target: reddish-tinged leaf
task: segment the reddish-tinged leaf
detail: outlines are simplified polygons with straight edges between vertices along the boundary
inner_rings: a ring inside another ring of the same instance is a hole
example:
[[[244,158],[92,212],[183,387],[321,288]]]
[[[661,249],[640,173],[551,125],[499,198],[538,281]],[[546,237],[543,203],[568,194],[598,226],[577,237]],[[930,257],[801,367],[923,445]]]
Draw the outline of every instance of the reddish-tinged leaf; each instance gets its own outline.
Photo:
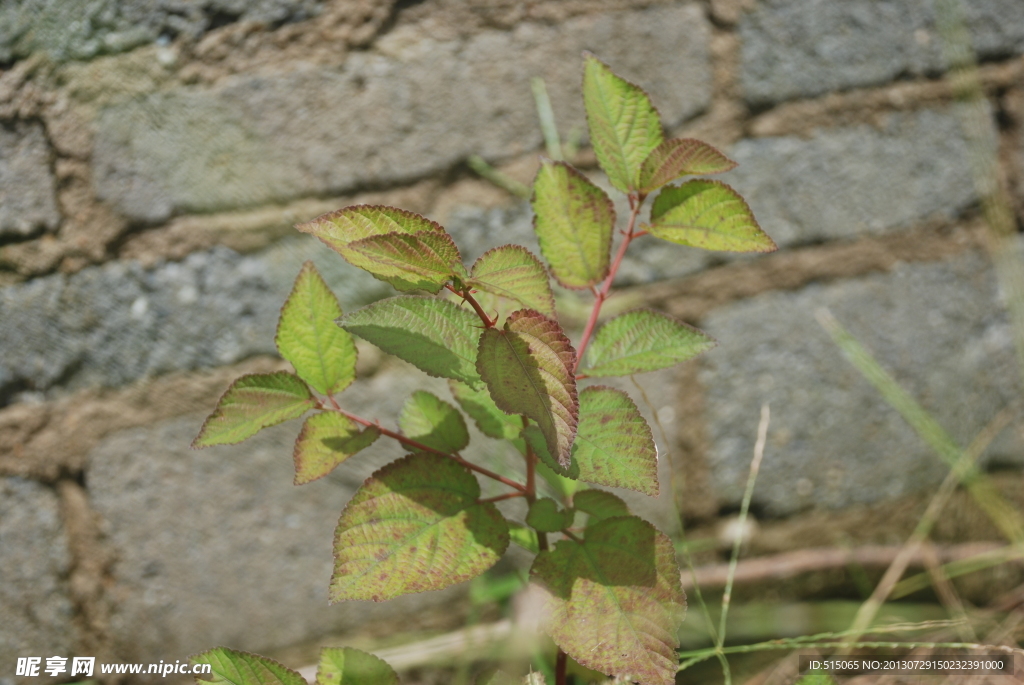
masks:
[[[573,464],[578,464],[580,480],[596,484],[630,489],[652,496],[658,496],[657,450],[650,427],[628,395],[620,390],[604,386],[590,386],[579,394],[580,412],[578,432],[572,448]]]
[[[709,250],[743,252],[773,252],[777,246],[758,224],[745,200],[731,187],[718,181],[694,180],[678,186],[667,186],[656,198],[651,210],[651,225],[646,228],[653,236],[675,243]]]
[[[519,310],[510,316],[502,329],[487,328],[481,337],[477,363],[477,369],[498,408],[508,413],[525,415],[536,422],[552,455],[564,466],[569,465],[570,449],[577,430],[579,407],[574,374],[575,350],[556,322],[533,310]]]
[[[262,429],[298,417],[315,406],[316,402],[305,383],[292,373],[276,372],[265,374],[250,374],[238,378],[221,397],[215,410],[207,419],[192,444],[192,449],[216,445],[239,443]]]
[[[397,232],[411,234],[426,232],[444,233],[444,229],[439,224],[412,212],[388,206],[354,205],[325,214],[310,221],[296,225],[297,230],[314,235],[327,245],[344,256],[350,243],[373,236]]]
[[[547,594],[548,632],[559,647],[581,664],[592,669],[649,685],[673,685],[677,669],[677,631],[685,613],[685,600],[671,540],[641,518],[629,516],[605,519],[589,526],[584,541],[560,540],[552,551],[540,551],[531,570],[531,577]]]
[[[380,435],[379,430],[373,426],[364,428],[341,413],[327,411],[308,417],[296,441],[293,452],[295,471],[294,484],[299,485],[307,483],[326,475],[348,458],[372,444]]]
[[[461,271],[461,256],[452,238],[446,233],[424,231],[416,234],[392,233],[369,237],[350,243],[347,248],[349,261],[401,291],[422,290],[436,293]]]
[[[715,341],[701,331],[664,314],[648,310],[636,310],[613,318],[599,329],[587,351],[581,371],[590,377],[621,376],[667,368],[692,358],[714,347]]]
[[[684,175],[703,175],[724,172],[734,168],[738,165],[712,146],[695,139],[671,139],[665,141],[652,151],[642,164],[639,179],[640,192],[648,194]]]
[[[615,212],[612,202],[602,190],[568,164],[545,160],[538,171],[531,200],[535,214],[534,225],[541,250],[555,277],[563,286],[576,289],[589,287],[602,281],[607,274],[610,262],[610,250],[615,220]]]
[[[522,305],[540,312],[550,317],[555,316],[554,301],[547,272],[539,260],[524,247],[517,245],[505,245],[485,252],[473,265],[470,278],[466,283],[472,288],[479,289],[501,297],[517,301]]]
[[[330,602],[353,599],[384,601],[404,594],[441,589],[477,576],[498,561],[508,545],[509,535],[505,520],[492,503],[479,503],[480,486],[468,470],[451,459],[432,454],[419,453],[405,457],[384,467],[369,478],[354,496],[341,515],[334,541],[335,564],[329,590]]]
[[[190,657],[189,661],[192,665],[207,664],[211,665],[211,673],[206,677],[195,676],[196,684],[237,685],[307,685],[305,679],[297,672],[272,659],[254,654],[222,647],[218,647]]]
[[[275,340],[276,345],[282,356],[291,363],[300,377],[314,389],[325,395],[334,395],[346,387],[355,379],[356,350],[351,336],[334,323],[342,313],[339,303],[311,261],[307,261],[302,267],[289,297],[283,306]]]
[[[610,68],[588,53],[585,57],[585,65],[583,86],[584,102],[591,141],[599,163],[613,185],[620,190],[627,193],[638,188],[641,165],[651,152],[663,142],[663,133],[659,115],[645,92],[639,87],[615,75]]]

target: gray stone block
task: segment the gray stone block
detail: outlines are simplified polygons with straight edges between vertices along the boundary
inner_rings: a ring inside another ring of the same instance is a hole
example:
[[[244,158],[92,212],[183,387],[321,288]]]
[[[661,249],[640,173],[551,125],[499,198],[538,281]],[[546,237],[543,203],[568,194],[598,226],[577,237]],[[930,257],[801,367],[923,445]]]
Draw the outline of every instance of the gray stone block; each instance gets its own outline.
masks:
[[[0,586],[0,666],[3,670],[0,681],[4,685],[54,680],[40,671],[41,677],[15,677],[15,668],[18,657],[41,657],[45,669],[45,658],[53,656],[71,657],[74,638],[72,619],[73,610],[66,581],[70,568],[70,559],[61,518],[58,498],[52,489],[37,483],[17,478],[0,478],[0,577],[4,578]]]
[[[0,63],[41,51],[56,59],[86,59],[101,53],[121,52],[164,36],[168,38],[183,34],[194,39],[208,30],[232,21],[251,20],[272,24],[303,20],[316,14],[323,4],[320,0],[187,0],[180,2],[141,0],[9,0],[0,5]]]
[[[531,76],[545,77],[562,130],[583,122],[580,86],[580,51],[590,48],[626,77],[634,78],[650,90],[667,126],[672,127],[706,107],[710,99],[709,27],[698,5],[689,4],[575,17],[558,26],[524,23],[509,31],[489,30],[465,39],[442,42],[411,28],[385,36],[371,51],[353,53],[337,68],[308,68],[273,77],[238,76],[215,88],[179,88],[106,109],[98,118],[94,160],[98,193],[135,220],[159,222],[176,212],[203,212],[275,202],[295,197],[343,192],[359,187],[404,182],[453,167],[473,153],[497,160],[538,148],[542,142],[529,84]]]
[[[737,169],[717,177],[735,187],[746,199],[762,227],[781,247],[881,233],[907,226],[931,216],[955,217],[977,199],[969,164],[968,147],[956,115],[950,110],[926,110],[913,113],[889,115],[881,130],[870,126],[817,130],[810,138],[786,137],[741,140],[729,153],[740,165]]]
[[[844,357],[815,319],[815,311],[825,306],[963,447],[1001,410],[1016,401],[1021,391],[1010,331],[990,265],[980,255],[969,253],[941,263],[901,265],[891,272],[829,285],[812,285],[799,292],[766,294],[714,311],[701,327],[720,341],[719,347],[704,355],[701,379],[706,389],[706,416],[710,442],[709,465],[719,503],[736,507],[742,495],[752,455],[761,403],[770,403],[772,423],[753,503],[769,515],[785,515],[809,506],[836,508],[882,500],[935,487],[949,469]],[[983,464],[1021,468],[1024,439],[1018,431],[1005,431],[987,451]]]
[[[849,88],[880,85],[907,76],[934,75],[945,69],[940,36],[936,28],[936,9],[934,1],[902,0],[762,0],[754,11],[744,15],[738,27],[742,42],[741,81],[744,97],[753,104],[763,105],[800,97],[809,97]],[[1016,0],[973,0],[961,3],[977,56],[985,60],[1024,53],[1024,5]]]
[[[373,620],[397,617],[447,606],[466,589],[465,583],[444,591],[415,594],[385,603],[344,602],[328,607],[327,588],[333,565],[333,534],[342,508],[364,479],[382,465],[406,453],[393,441],[383,438],[336,469],[331,475],[304,486],[293,486],[292,446],[301,424],[298,420],[264,431],[240,445],[193,451],[187,447],[200,428],[202,416],[189,416],[115,434],[91,451],[87,466],[87,485],[93,507],[102,517],[105,532],[118,560],[114,568],[112,631],[121,654],[140,661],[172,660],[218,645],[256,651],[285,646],[335,631],[353,630]],[[342,407],[368,418],[378,418],[392,429],[403,402],[416,389],[427,389],[450,401],[445,381],[432,379],[406,365],[396,364],[367,380],[359,380],[338,397]]]
[[[302,236],[283,241],[260,253],[244,257],[224,248],[192,254],[183,261],[144,269],[135,262],[117,262],[85,269],[71,276],[56,274],[0,290],[0,404],[19,392],[122,385],[143,377],[169,372],[229,364],[257,354],[274,353],[274,336],[280,309],[304,260],[313,259],[334,289],[346,311],[391,292],[389,287],[350,265],[311,237]]]
[[[55,197],[55,183],[50,167],[50,152],[40,123],[19,122],[9,125],[0,125],[0,239],[11,237],[28,237],[40,231],[56,229],[60,220]]]

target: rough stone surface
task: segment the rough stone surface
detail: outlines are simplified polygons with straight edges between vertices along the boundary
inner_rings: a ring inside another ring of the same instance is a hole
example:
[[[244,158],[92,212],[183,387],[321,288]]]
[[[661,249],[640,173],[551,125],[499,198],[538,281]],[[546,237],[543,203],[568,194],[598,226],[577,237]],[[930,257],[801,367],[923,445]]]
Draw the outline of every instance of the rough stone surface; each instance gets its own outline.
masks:
[[[961,444],[965,445],[1001,410],[1021,395],[1010,330],[988,263],[974,252],[944,262],[901,265],[890,273],[823,286],[815,285],[798,292],[765,294],[721,309],[708,316],[701,326],[721,343],[705,356],[701,380],[707,389],[706,414],[710,444],[709,465],[719,503],[731,507],[739,503],[747,476],[762,402],[771,404],[771,426],[753,503],[771,515],[785,515],[812,505],[836,508],[881,500],[934,487],[949,470],[842,355],[816,320],[815,311],[825,306]],[[1023,467],[1024,436],[1008,429],[993,443],[983,459],[983,464]]]
[[[273,77],[239,76],[215,88],[179,88],[106,109],[98,118],[94,162],[98,193],[135,220],[160,222],[175,212],[220,210],[409,180],[450,168],[474,153],[495,160],[535,149],[542,143],[528,80],[535,76],[545,77],[561,127],[583,123],[580,89],[580,50],[591,49],[625,77],[634,78],[650,90],[667,126],[672,127],[706,107],[710,99],[709,26],[697,4],[578,16],[556,27],[527,21],[508,31],[489,30],[464,39],[439,41],[410,26],[386,35],[370,51],[353,53],[337,68],[308,68]]]
[[[72,606],[66,585],[70,562],[56,494],[51,489],[34,482],[17,478],[0,478],[0,577],[4,578],[0,586],[0,644],[0,684],[39,682],[39,678],[15,677],[15,665],[18,657],[73,656]],[[53,680],[41,672],[43,680]]]
[[[10,125],[0,124],[0,240],[7,237],[27,237],[39,231],[56,229],[60,219],[55,198],[55,183],[50,167],[50,155],[41,124],[22,122]]]
[[[941,40],[936,28],[935,3],[906,0],[847,0],[839,3],[828,0],[762,0],[754,11],[743,16],[738,27],[742,43],[741,78],[743,95],[749,102],[762,105],[798,97],[808,97],[853,87],[878,85],[906,76],[934,75],[944,70]],[[1024,53],[1024,5],[1016,0],[973,0],[962,4],[975,51],[982,60]]]
[[[194,415],[114,434],[90,452],[86,487],[118,559],[114,572],[112,631],[121,654],[137,660],[176,659],[220,643],[245,650],[261,650],[295,643],[333,631],[351,630],[375,618],[394,617],[450,602],[466,588],[410,595],[388,603],[347,602],[328,607],[327,588],[333,565],[332,541],[339,514],[355,489],[377,468],[404,453],[394,441],[383,438],[323,479],[300,487],[293,486],[292,446],[301,424],[298,420],[267,430],[239,445],[193,451],[188,448],[203,419]],[[393,427],[404,400],[416,389],[424,387],[448,399],[446,385],[403,364],[347,388],[338,398],[345,408]]]
[[[281,307],[304,260],[313,259],[332,286],[346,310],[388,293],[389,287],[348,264],[310,237],[288,239],[261,253],[244,257],[222,247],[193,254],[182,261],[144,269],[135,262],[119,262],[88,268],[70,276],[55,275],[0,289],[0,400],[10,400],[15,393],[45,391],[56,386],[64,389],[121,385],[146,376],[174,371],[226,365],[257,354],[275,352],[273,339]]]
[[[742,140],[733,147],[729,155],[739,163],[739,168],[717,177],[735,187],[746,199],[761,225],[781,247],[887,231],[907,226],[931,216],[954,217],[975,201],[976,195],[969,165],[968,146],[957,118],[951,110],[925,110],[913,114],[889,114],[880,129],[865,125],[851,128],[818,130],[807,139],[792,136]]]
[[[138,0],[11,0],[0,5],[0,63],[38,51],[44,51],[56,59],[84,59],[103,53],[120,52],[163,37],[170,38],[183,34],[194,39],[211,29],[236,21],[257,21],[272,25],[305,19],[316,14],[324,3],[320,0],[187,0],[180,2]]]

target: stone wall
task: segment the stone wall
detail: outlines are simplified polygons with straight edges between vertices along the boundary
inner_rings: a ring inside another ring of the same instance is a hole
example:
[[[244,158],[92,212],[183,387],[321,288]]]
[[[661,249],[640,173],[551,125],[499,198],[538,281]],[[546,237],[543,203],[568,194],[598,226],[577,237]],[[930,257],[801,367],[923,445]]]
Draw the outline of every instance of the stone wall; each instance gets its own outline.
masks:
[[[878,356],[881,362],[964,446],[1022,392],[1005,299],[986,251],[976,161],[992,158],[1017,223],[1024,215],[1024,5],[1018,0],[972,0],[959,18],[977,54],[984,109],[967,110],[948,76],[936,9],[930,0],[421,0],[191,0],[187,2],[14,0],[0,5],[0,613],[0,684],[12,685],[17,656],[92,655],[111,661],[171,661],[216,644],[264,652],[451,603],[464,587],[385,604],[325,605],[332,529],[345,500],[374,467],[401,453],[383,442],[329,478],[301,488],[291,486],[289,445],[298,427],[287,424],[243,445],[192,452],[187,445],[231,379],[246,372],[283,368],[272,343],[278,311],[303,260],[314,260],[348,310],[387,295],[388,289],[290,226],[349,203],[388,203],[423,213],[446,225],[469,260],[505,241],[536,247],[528,205],[473,175],[466,160],[475,153],[520,182],[530,183],[542,145],[529,79],[544,77],[562,132],[583,124],[579,54],[588,49],[649,90],[671,134],[700,137],[721,147],[741,165],[723,178],[741,191],[781,251],[757,258],[706,253],[639,240],[620,271],[619,309],[646,303],[702,327],[722,342],[698,362],[622,386],[646,390],[645,413],[661,424],[662,498],[633,503],[667,529],[675,528],[672,495],[691,524],[704,524],[738,507],[762,403],[773,408],[768,447],[753,506],[764,520],[887,505],[927,493],[946,473],[940,461],[839,353],[813,316],[825,306]],[[413,388],[446,388],[360,344],[359,381],[345,396],[360,413],[390,421]],[[981,462],[1020,500],[1024,433],[1016,420],[990,445]],[[580,328],[581,302],[566,294],[558,302],[567,326]],[[597,174],[593,157],[584,146],[578,163]]]

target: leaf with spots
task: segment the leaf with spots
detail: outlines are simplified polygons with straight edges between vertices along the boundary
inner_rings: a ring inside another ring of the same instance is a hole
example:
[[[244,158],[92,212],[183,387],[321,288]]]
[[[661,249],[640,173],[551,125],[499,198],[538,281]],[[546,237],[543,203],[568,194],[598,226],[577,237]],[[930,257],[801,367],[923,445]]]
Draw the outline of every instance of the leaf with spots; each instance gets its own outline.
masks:
[[[554,277],[565,287],[578,289],[592,286],[603,280],[609,271],[610,251],[615,220],[614,206],[606,193],[568,164],[545,160],[536,175],[531,203],[535,213],[534,226],[542,253],[550,265]]]
[[[660,118],[649,97],[640,87],[614,74],[611,69],[588,52],[585,57],[583,89],[584,101],[591,142],[599,164],[615,187],[624,192],[638,189],[640,171],[643,161],[664,141]]]
[[[544,436],[548,449],[560,465],[568,466],[571,446],[576,433],[579,409],[575,378],[572,370],[575,364],[575,351],[557,323],[534,310],[519,310],[510,316],[502,329],[489,328],[481,335],[477,368],[497,407],[506,413],[523,415],[533,420]]]
[[[355,379],[356,350],[351,336],[334,322],[342,313],[339,303],[311,261],[307,261],[300,271],[289,297],[282,308],[275,341],[281,356],[290,362],[298,374],[310,387],[324,395],[334,395],[347,387]]]
[[[421,443],[446,453],[455,453],[465,448],[469,442],[469,436],[464,419],[457,409],[427,391],[415,391],[406,402],[398,419],[399,425],[404,435]]]
[[[480,488],[473,474],[453,460],[433,454],[417,453],[392,463],[373,474],[356,493],[341,515],[334,539],[335,565],[329,588],[330,602],[353,599],[383,601],[405,594],[440,589],[472,578],[484,572],[498,561],[508,545],[509,535],[507,524],[493,503],[479,503]]]
[[[695,139],[685,138],[667,140],[654,149],[644,161],[641,167],[639,179],[639,189],[641,193],[648,194],[684,175],[703,175],[724,172],[734,168],[738,165],[711,145]]]
[[[300,416],[317,404],[308,387],[299,377],[286,371],[262,374],[248,374],[237,379],[221,397],[215,410],[206,420],[191,446],[195,449],[217,445],[238,443],[255,434],[260,430]]]
[[[302,675],[269,658],[233,649],[218,647],[190,657],[189,662],[194,667],[204,663],[210,665],[211,671],[207,677],[195,676],[197,685],[206,685],[212,683],[216,685],[308,685]]]
[[[431,376],[449,378],[475,385],[479,382],[476,366],[480,319],[472,313],[447,300],[410,296],[399,296],[379,301],[343,316],[336,322],[344,329],[369,341],[385,352],[392,354],[416,366]]]
[[[294,484],[299,485],[308,483],[326,475],[347,459],[370,445],[379,437],[380,433],[376,427],[363,427],[339,412],[326,411],[312,416],[306,420],[294,446],[293,457],[295,468]]]
[[[631,489],[652,496],[658,496],[658,456],[651,429],[631,398],[623,391],[604,386],[591,386],[579,393],[580,415],[578,431],[572,450],[572,459],[579,469],[579,479],[594,484]]]
[[[718,181],[694,180],[678,186],[667,186],[656,198],[651,210],[651,222],[647,229],[651,235],[673,243],[709,250],[740,252],[771,252],[777,249],[776,244],[760,227],[744,199],[731,187]]]
[[[391,233],[369,237],[350,243],[347,247],[348,252],[361,256],[360,266],[377,278],[390,284],[400,291],[423,290],[436,294],[448,281],[465,274],[459,251],[451,237],[447,233],[424,231],[415,234]]]
[[[585,667],[649,685],[674,685],[677,666],[677,631],[685,613],[685,599],[671,539],[637,516],[607,518],[589,526],[582,542],[570,539],[558,541],[553,550],[539,552],[531,570],[531,577],[546,594],[549,633],[557,645]]]
[[[376,656],[350,647],[322,649],[316,677],[316,685],[399,685],[399,678],[388,663]]]
[[[589,377],[623,376],[666,368],[690,359],[715,346],[716,342],[701,331],[666,315],[649,310],[636,310],[613,318],[599,329],[588,348],[581,373]]]
[[[473,265],[470,276],[466,283],[473,288],[515,301],[550,317],[555,316],[555,306],[548,275],[542,263],[524,247],[516,245],[506,245],[486,251]]]

